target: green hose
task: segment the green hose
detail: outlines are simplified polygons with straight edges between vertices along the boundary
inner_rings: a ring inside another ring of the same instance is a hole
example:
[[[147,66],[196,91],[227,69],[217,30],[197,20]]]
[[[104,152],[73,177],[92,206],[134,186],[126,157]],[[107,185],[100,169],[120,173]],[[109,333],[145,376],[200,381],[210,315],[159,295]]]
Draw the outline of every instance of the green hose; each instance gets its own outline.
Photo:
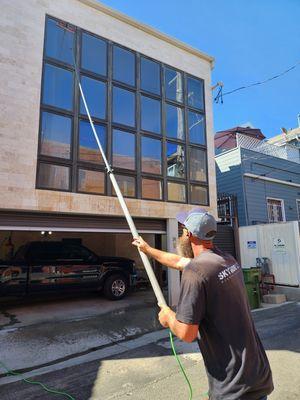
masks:
[[[69,399],[70,400],[75,400],[75,398],[69,394],[65,392],[52,389],[48,388],[47,386],[40,382],[31,380],[30,379],[22,378],[22,382],[23,380],[26,384],[27,383],[40,386],[42,389],[49,393],[56,395],[60,395],[65,397]],[[6,365],[2,362],[0,360],[0,366],[10,375],[19,376],[23,374],[19,373],[13,371],[6,367]]]
[[[184,368],[176,352],[175,346],[174,345],[173,336],[171,331],[169,331],[169,334],[172,351],[175,358],[178,364],[187,384],[189,389],[189,400],[192,400],[193,396],[193,390],[190,382],[187,376]],[[40,382],[31,380],[26,378],[22,378],[23,382],[31,384],[40,386],[42,389],[51,394],[64,396],[70,400],[75,400],[75,398],[69,394],[65,392],[48,388],[47,386]],[[22,376],[22,374],[13,371],[8,368],[7,367],[4,363],[0,361],[0,365],[9,375],[18,376]]]
[[[169,330],[169,334],[172,351],[184,377],[186,381],[189,388],[189,400],[192,400],[193,394],[193,390],[190,382],[187,376],[183,366],[176,352],[174,344],[172,332],[170,331]]]

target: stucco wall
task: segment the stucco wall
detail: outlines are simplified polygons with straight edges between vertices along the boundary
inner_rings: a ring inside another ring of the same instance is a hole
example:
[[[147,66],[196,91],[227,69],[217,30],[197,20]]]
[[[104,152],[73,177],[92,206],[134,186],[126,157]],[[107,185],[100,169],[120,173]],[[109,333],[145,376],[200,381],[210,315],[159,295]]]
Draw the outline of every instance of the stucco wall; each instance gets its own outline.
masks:
[[[211,66],[209,61],[150,34],[98,10],[78,0],[13,0],[3,0],[1,4],[0,27],[0,139],[1,146],[0,159],[0,209],[30,210],[115,215],[122,215],[117,199],[108,197],[42,190],[35,190],[37,155],[41,76],[45,17],[46,13],[90,31],[199,77],[205,80],[205,92],[207,127],[210,200],[210,208],[215,214],[216,206],[216,194],[212,113],[211,83],[210,78]],[[133,216],[166,217],[173,217],[176,212],[186,206],[163,202],[144,201],[131,199],[126,201]]]

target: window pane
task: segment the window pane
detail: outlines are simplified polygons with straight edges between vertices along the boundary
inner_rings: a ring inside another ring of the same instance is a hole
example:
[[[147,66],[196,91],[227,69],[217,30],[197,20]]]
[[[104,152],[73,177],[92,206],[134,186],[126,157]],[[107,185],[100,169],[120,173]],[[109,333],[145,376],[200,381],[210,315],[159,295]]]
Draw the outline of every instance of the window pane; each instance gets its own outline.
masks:
[[[193,78],[189,77],[187,80],[188,100],[188,105],[193,107],[195,108],[202,109],[204,108],[203,89],[203,81]]]
[[[115,87],[113,89],[113,120],[114,122],[130,126],[135,126],[135,94],[127,90]]]
[[[191,185],[191,201],[193,204],[208,205],[208,192],[206,187]]]
[[[72,122],[71,118],[58,115],[47,112],[43,112],[42,115],[41,140],[41,144],[40,153],[43,155],[68,159],[70,158],[71,146],[71,136]]]
[[[161,141],[147,137],[142,137],[141,147],[142,163],[142,172],[146,172],[156,174],[161,174],[162,168],[162,158]]]
[[[169,143],[168,141],[167,146],[167,175],[173,177],[184,178],[185,174],[185,162],[184,147],[180,145],[173,143]]]
[[[57,59],[66,63],[73,64],[74,44],[74,33],[68,30],[63,28],[63,24],[56,21],[48,18],[47,21],[45,50],[46,56]]]
[[[180,102],[184,101],[183,100],[183,85],[182,74],[179,72],[175,70],[166,67],[165,72],[165,92],[166,98],[172,100]]]
[[[89,162],[100,164],[103,164],[103,160],[91,127],[89,122],[85,121],[80,121],[79,126],[79,160]],[[98,138],[99,139],[104,151],[106,151],[106,128],[103,126],[98,124],[94,124]]]
[[[130,85],[135,86],[135,55],[133,52],[129,51],[117,46],[113,46],[113,79]]]
[[[40,163],[39,165],[38,182],[38,186],[42,188],[56,189],[67,190],[69,189],[69,180],[70,168],[63,166]]]
[[[121,168],[135,170],[135,136],[134,134],[118,130],[113,130],[113,166]]]
[[[141,89],[154,93],[159,95],[161,93],[160,72],[160,65],[157,63],[148,59],[141,57]]]
[[[82,87],[90,114],[95,117],[102,119],[106,119],[106,84],[103,82],[84,76],[81,76],[81,83]],[[85,115],[87,115],[83,102],[80,98],[80,112]]]
[[[184,128],[184,114],[182,109],[178,107],[177,107],[167,104],[166,107],[166,133],[168,137],[175,138],[183,140],[185,139]]]
[[[141,129],[159,134],[161,131],[161,102],[141,95]]]
[[[72,110],[73,106],[73,76],[72,72],[66,70],[49,64],[45,64],[44,75],[43,99],[43,103],[56,107],[68,110]]]
[[[143,178],[142,181],[142,197],[148,199],[156,199],[161,200],[162,198],[162,182],[157,180]]]
[[[205,134],[205,122],[204,115],[196,113],[189,111],[188,116],[189,138],[190,142],[192,143],[205,145],[206,141]]]
[[[186,202],[186,189],[185,185],[172,182],[168,182],[168,199],[169,201]]]
[[[117,175],[115,175],[115,177],[122,193],[124,196],[129,197],[135,197],[135,186],[136,184],[135,177],[131,176]],[[112,189],[113,195],[116,195],[113,187]]]
[[[190,148],[190,178],[191,180],[202,181],[207,181],[207,176],[206,157],[206,152],[200,149],[194,148]]]
[[[78,191],[95,193],[104,194],[105,192],[105,174],[102,172],[87,170],[79,169],[78,172]]]
[[[86,33],[83,33],[82,36],[81,62],[82,69],[83,68],[98,74],[105,75],[107,74],[107,45],[105,41],[95,37]]]

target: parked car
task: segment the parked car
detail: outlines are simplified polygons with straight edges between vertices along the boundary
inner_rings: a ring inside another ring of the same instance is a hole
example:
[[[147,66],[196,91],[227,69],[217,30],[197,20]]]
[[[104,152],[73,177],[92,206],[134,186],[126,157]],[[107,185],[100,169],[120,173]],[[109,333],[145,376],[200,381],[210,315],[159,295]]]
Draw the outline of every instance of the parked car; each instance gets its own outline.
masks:
[[[83,245],[66,242],[50,241],[36,241],[30,242],[20,247],[11,261],[0,261],[0,295],[19,295],[28,294],[36,292],[55,291],[66,291],[82,289],[91,289],[103,291],[104,295],[108,298],[114,300],[120,300],[126,295],[131,287],[135,285],[136,278],[135,261],[126,258],[98,256]]]

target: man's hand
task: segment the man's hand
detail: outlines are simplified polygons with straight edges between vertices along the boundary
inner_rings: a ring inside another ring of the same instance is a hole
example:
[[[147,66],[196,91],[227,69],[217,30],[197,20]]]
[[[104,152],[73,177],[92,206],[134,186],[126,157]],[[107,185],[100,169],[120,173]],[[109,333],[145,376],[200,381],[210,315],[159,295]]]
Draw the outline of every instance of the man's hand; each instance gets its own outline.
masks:
[[[160,311],[158,316],[160,324],[165,328],[168,328],[169,326],[170,316],[171,318],[174,313],[168,306],[161,306],[161,311]]]
[[[137,237],[139,238],[134,238],[132,244],[139,248],[139,250],[147,254],[150,248],[151,248],[149,244],[143,240],[141,236]]]

